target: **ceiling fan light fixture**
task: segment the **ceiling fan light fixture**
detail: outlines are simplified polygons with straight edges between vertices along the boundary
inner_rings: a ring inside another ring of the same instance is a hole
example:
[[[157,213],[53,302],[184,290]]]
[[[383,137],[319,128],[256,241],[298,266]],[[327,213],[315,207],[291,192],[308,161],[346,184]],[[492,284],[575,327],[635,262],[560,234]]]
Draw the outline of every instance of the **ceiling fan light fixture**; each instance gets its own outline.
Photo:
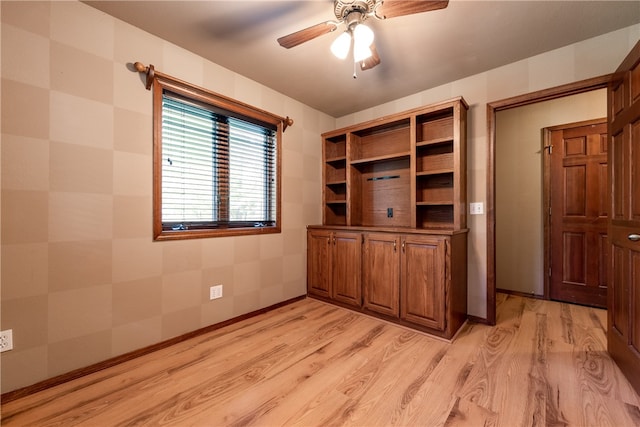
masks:
[[[363,24],[357,24],[353,30],[354,43],[363,45],[367,47],[373,43],[374,39],[374,34],[372,30],[367,26]]]
[[[380,20],[432,11],[448,7],[449,0],[423,0],[419,1],[381,0],[334,0],[334,13],[336,20],[328,20],[276,39],[282,47],[288,49],[334,31],[343,23],[346,27],[346,32],[335,39],[331,46],[332,54],[341,59],[346,59],[351,49],[351,44],[354,44],[354,64],[360,63],[360,69],[369,70],[381,63],[380,57],[373,42],[374,36],[373,31],[363,23],[371,17]]]
[[[372,44],[374,39],[374,35],[372,30],[368,27],[362,24],[357,24],[353,30],[354,48],[354,62],[360,62],[372,56],[372,52],[370,48]]]
[[[345,31],[339,36],[335,39],[331,46],[331,51],[337,58],[341,59],[345,59],[348,55],[350,49],[351,41],[351,36],[349,32]]]
[[[361,45],[354,45],[354,62],[360,62],[372,56],[373,54],[369,46]]]

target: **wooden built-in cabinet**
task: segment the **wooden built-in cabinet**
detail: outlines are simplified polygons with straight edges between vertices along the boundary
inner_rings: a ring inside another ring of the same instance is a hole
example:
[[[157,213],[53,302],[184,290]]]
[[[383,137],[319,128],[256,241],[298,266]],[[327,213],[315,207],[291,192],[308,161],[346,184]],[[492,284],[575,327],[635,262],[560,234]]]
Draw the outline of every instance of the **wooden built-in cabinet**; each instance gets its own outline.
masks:
[[[425,230],[411,232],[394,228],[348,227],[318,226],[308,226],[308,292],[311,296],[449,339],[453,336],[466,319],[467,297],[466,287],[467,275],[466,230],[432,232]]]
[[[369,121],[323,134],[323,226],[310,226],[308,233],[308,289],[309,295],[350,307],[448,338],[452,337],[466,318],[466,132],[466,119],[468,106],[461,96],[450,100]],[[339,235],[353,233],[341,244]]]
[[[334,300],[348,305],[361,306],[361,233],[339,230],[319,230],[313,233],[308,233],[307,240],[307,248],[308,254],[307,259],[308,293],[322,298]]]

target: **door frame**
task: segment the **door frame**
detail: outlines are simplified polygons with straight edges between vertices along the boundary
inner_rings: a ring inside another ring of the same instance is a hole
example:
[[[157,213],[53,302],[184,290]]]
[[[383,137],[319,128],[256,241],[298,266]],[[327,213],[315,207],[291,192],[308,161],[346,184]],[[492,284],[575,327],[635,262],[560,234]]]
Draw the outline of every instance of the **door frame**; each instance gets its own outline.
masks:
[[[487,269],[486,322],[490,325],[496,325],[496,231],[495,214],[496,186],[496,167],[495,163],[496,149],[496,113],[500,111],[577,94],[599,89],[606,88],[612,77],[612,73],[597,77],[526,94],[487,103],[487,133],[488,137],[487,154],[486,203],[487,207],[486,214],[487,258]]]

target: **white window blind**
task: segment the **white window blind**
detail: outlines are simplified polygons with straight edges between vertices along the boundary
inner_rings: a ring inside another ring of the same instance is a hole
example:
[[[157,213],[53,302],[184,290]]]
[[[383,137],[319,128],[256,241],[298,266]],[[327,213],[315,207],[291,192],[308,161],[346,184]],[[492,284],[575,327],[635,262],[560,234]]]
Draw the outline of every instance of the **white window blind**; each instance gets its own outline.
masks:
[[[162,101],[162,229],[218,228],[223,227],[273,226],[276,219],[276,130],[271,126],[231,116],[215,108],[182,99],[169,93],[164,93]]]

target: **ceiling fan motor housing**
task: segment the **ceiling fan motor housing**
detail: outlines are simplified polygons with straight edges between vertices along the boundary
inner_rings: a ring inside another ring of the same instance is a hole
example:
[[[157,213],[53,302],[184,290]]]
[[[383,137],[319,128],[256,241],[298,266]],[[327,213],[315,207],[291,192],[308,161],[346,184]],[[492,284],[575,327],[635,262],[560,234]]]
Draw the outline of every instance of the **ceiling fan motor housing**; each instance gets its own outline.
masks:
[[[360,12],[363,20],[369,14],[375,11],[376,0],[334,0],[334,13],[337,19],[340,21],[346,20],[348,15],[353,12]]]

